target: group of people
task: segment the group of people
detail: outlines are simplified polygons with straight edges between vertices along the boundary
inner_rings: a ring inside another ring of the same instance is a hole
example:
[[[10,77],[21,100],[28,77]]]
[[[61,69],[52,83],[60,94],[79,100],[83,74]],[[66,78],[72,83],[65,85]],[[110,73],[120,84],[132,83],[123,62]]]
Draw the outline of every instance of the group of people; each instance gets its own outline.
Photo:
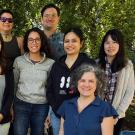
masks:
[[[24,38],[14,36],[12,32],[14,21],[13,13],[9,10],[2,10],[0,13],[0,133],[3,135],[8,135],[9,130],[12,120],[13,124],[13,135],[27,135],[29,127],[32,135],[43,135],[44,131],[44,125],[52,125],[53,135],[86,135],[90,134],[95,135],[119,135],[126,112],[133,98],[135,89],[135,81],[133,63],[125,56],[123,35],[119,29],[112,29],[107,31],[101,43],[98,59],[94,60],[87,56],[87,54],[82,52],[85,45],[83,31],[78,27],[70,27],[64,34],[56,29],[60,19],[60,10],[55,4],[46,4],[41,11],[41,22],[44,30],[37,28],[31,28],[25,33]]]

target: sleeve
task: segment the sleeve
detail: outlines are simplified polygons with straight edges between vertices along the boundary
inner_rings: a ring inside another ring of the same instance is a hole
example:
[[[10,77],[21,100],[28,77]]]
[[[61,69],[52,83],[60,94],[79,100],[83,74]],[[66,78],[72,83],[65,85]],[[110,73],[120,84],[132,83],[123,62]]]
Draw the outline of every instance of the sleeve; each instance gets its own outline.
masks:
[[[118,108],[117,109],[118,115],[119,113],[119,118],[120,118],[125,115],[125,113],[131,103],[133,99],[135,88],[135,81],[134,70],[133,65],[131,62],[130,70],[127,71],[130,73],[126,73],[130,75],[126,76],[128,75],[125,75],[127,81],[127,85],[126,90],[124,96],[121,101]]]
[[[55,100],[56,102],[54,89],[53,87],[54,87],[53,84],[54,82],[55,84],[54,74],[54,70],[56,73],[54,66],[55,65],[53,65],[49,74],[47,81],[46,90],[47,88],[46,92],[46,96],[48,101],[52,108],[55,108],[55,102],[56,104]]]
[[[3,114],[4,118],[10,115],[10,110],[12,105],[14,93],[14,80],[13,71],[8,71],[5,76],[6,77],[5,81],[6,79],[6,85],[3,98],[2,102],[1,113]]]
[[[13,65],[14,79],[14,94],[16,94],[17,89],[20,76],[20,70],[18,64],[18,60],[16,58]]]
[[[66,102],[65,100],[59,108],[57,112],[58,114],[59,115],[63,118],[65,119],[66,106]]]
[[[119,116],[118,115],[116,111],[110,103],[104,102],[104,104],[103,104],[100,116],[100,119],[102,122],[103,118],[107,117],[111,117],[115,118]]]

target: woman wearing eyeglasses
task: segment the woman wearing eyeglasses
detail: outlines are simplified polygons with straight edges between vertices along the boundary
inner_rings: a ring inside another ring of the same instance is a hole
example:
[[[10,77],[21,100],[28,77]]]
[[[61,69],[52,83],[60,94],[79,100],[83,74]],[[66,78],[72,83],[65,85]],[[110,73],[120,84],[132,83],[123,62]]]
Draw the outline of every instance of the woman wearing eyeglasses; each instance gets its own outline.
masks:
[[[4,42],[4,46],[5,52],[8,62],[8,68],[12,68],[13,63],[15,58],[23,53],[23,39],[20,37],[15,37],[12,33],[14,23],[13,18],[14,20],[13,15],[13,13],[9,10],[1,10],[0,13],[0,32],[3,38]]]
[[[7,70],[7,66],[6,61],[4,54],[4,44],[1,34],[0,35],[0,135],[8,135],[10,124],[11,117],[10,113],[11,105],[12,105],[14,85],[13,80],[14,79],[12,70]]]
[[[14,134],[17,135],[27,135],[28,129],[30,125],[32,135],[43,135],[44,129],[44,122],[48,113],[49,107],[45,94],[46,92],[46,81],[50,70],[52,65],[55,61],[49,58],[48,58],[50,54],[47,41],[47,37],[45,35],[43,31],[37,28],[33,28],[29,30],[25,33],[24,40],[24,49],[26,53],[23,55],[16,58],[14,64],[15,87],[15,91],[16,95],[14,103]]]

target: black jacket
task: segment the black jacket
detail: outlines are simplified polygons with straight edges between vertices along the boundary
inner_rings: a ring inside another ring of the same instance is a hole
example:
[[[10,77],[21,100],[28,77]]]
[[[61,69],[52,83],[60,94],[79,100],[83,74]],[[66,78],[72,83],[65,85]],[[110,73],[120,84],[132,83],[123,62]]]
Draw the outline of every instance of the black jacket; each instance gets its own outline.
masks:
[[[1,124],[9,122],[11,119],[11,115],[10,111],[13,99],[14,93],[14,79],[13,72],[14,71],[10,70],[6,72],[5,77],[5,88],[2,101],[2,105],[1,108],[0,113],[3,114],[4,118],[0,123]]]
[[[71,98],[76,96],[76,94],[72,93],[69,89],[70,77],[71,73],[79,66],[83,63],[86,63],[95,64],[95,61],[89,58],[86,54],[82,53],[80,53],[77,59],[71,68],[69,69],[65,63],[66,56],[61,57],[59,61],[54,63],[50,72],[50,74],[47,81],[47,94],[46,92],[47,99],[57,117],[57,111],[60,106],[63,102],[63,101]]]

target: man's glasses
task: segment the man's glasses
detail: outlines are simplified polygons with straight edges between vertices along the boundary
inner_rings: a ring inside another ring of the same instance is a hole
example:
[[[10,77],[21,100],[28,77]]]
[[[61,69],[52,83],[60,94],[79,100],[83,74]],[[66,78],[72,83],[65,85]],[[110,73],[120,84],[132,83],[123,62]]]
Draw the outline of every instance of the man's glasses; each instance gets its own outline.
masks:
[[[53,18],[57,17],[57,14],[45,14],[44,17],[48,18],[52,17]]]
[[[41,39],[39,38],[32,39],[34,38],[32,38],[28,38],[28,42],[30,43],[34,43],[34,40],[37,44],[41,42]]]
[[[0,17],[0,21],[4,23],[7,22],[9,23],[13,23],[13,19],[12,18]]]

